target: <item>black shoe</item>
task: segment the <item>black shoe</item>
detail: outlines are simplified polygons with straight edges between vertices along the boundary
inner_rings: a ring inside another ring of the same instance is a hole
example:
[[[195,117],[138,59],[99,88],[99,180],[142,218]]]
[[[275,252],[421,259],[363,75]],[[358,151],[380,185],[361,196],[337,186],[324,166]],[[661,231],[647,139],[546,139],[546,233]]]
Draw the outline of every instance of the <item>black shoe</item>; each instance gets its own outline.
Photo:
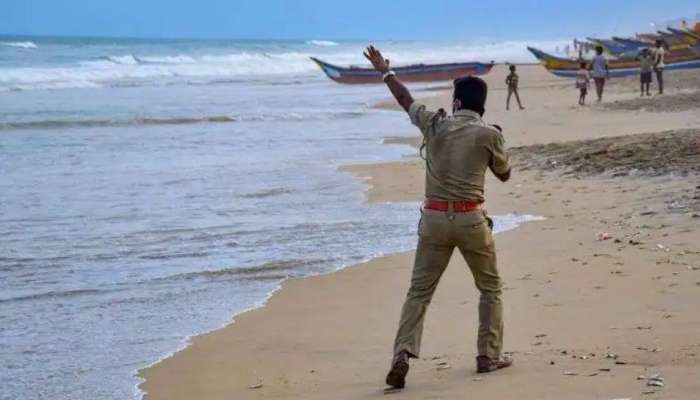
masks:
[[[386,384],[396,389],[400,389],[405,387],[405,378],[408,373],[409,369],[409,357],[407,352],[403,351],[394,357],[394,359],[392,362],[392,366],[386,378]]]

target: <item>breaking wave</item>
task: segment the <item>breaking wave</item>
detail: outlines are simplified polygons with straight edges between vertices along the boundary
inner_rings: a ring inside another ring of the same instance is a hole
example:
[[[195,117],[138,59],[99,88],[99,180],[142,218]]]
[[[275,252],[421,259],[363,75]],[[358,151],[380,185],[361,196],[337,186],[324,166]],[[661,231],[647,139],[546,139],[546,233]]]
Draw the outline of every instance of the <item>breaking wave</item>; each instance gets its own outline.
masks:
[[[297,47],[289,46],[283,50],[273,46],[266,49],[254,46],[228,49],[224,53],[218,48],[202,54],[184,51],[172,54],[138,54],[129,52],[97,56],[91,59],[75,60],[72,65],[45,64],[38,66],[19,66],[0,69],[0,91],[17,91],[41,89],[90,88],[132,86],[154,86],[172,84],[213,84],[235,80],[264,80],[268,82],[279,82],[281,77],[292,80],[315,78],[323,79],[317,67],[308,57],[315,56],[338,65],[366,65],[362,52],[362,43],[339,43],[322,40],[310,40]],[[475,44],[446,44],[398,42],[385,45],[385,54],[396,65],[461,61],[532,62],[537,60],[525,49],[528,44],[547,50],[562,45],[564,41],[529,43],[517,41]],[[7,42],[3,44],[29,48],[36,45],[31,42]],[[309,45],[317,50],[309,50]]]
[[[320,46],[339,46],[339,43],[331,41],[325,40],[310,40],[305,43],[309,45]]]
[[[12,121],[0,122],[0,131],[10,130],[50,129],[73,128],[88,128],[163,125],[185,125],[215,123],[222,124],[240,122],[255,122],[286,121],[291,122],[317,120],[336,120],[356,118],[372,111],[337,111],[333,112],[319,113],[314,112],[301,114],[294,112],[287,112],[259,114],[225,115],[197,116],[157,116],[105,119],[59,119],[24,121]]]
[[[34,42],[28,41],[24,41],[20,42],[0,42],[0,46],[4,46],[11,47],[27,49],[37,49],[38,47]]]
[[[0,130],[7,129],[46,129],[73,128],[133,126],[142,125],[182,125],[204,123],[231,123],[239,120],[234,117],[221,115],[223,116],[191,117],[144,117],[120,120],[104,119],[52,120],[35,121],[17,122],[6,122],[0,123]]]
[[[48,299],[53,299],[57,300],[72,297],[88,295],[98,295],[109,292],[116,291],[113,289],[75,289],[73,290],[61,290],[45,292],[6,298],[0,298],[0,304],[13,302],[24,301]]]
[[[85,88],[111,87],[128,85],[141,86],[163,85],[174,82],[188,84],[190,80],[224,81],[228,79],[286,75],[290,76],[309,75],[319,72],[317,68],[303,52],[293,52],[273,54],[248,52],[230,54],[195,56],[182,55],[170,56],[141,56],[129,54],[106,56],[79,62],[74,66],[53,66],[8,68],[0,70],[0,91],[17,91],[41,89]]]
[[[236,279],[267,280],[273,279],[280,280],[288,278],[308,275],[310,271],[337,261],[331,258],[319,258],[315,259],[295,259],[274,261],[258,265],[246,267],[234,267],[215,270],[201,271],[181,274],[159,279],[173,280],[186,279],[184,280],[199,279],[217,280]]]

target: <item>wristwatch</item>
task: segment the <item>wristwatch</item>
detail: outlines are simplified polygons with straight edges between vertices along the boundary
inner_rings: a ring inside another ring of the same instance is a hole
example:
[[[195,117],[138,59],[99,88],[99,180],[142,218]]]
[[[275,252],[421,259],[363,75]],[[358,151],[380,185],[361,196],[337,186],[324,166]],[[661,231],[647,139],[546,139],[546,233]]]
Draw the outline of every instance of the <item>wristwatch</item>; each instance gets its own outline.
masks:
[[[382,75],[382,80],[385,81],[386,81],[387,78],[391,76],[396,76],[396,73],[392,70],[390,70],[388,71]]]

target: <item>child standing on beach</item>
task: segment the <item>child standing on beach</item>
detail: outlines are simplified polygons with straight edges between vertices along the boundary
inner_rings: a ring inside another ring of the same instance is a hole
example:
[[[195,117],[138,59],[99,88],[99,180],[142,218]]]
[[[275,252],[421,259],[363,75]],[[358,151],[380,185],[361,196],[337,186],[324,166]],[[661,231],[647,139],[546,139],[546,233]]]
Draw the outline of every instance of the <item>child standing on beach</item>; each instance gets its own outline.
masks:
[[[509,110],[509,106],[511,97],[514,94],[518,103],[520,110],[524,110],[524,107],[522,106],[518,91],[518,86],[519,78],[516,72],[516,66],[512,64],[509,68],[510,72],[505,81],[508,88],[508,93],[507,98],[506,109]]]
[[[585,62],[582,62],[576,76],[576,88],[580,90],[579,102],[578,102],[581,106],[585,105],[585,99],[587,95],[588,89],[590,86],[590,74],[588,70]]]
[[[652,79],[652,74],[654,62],[654,58],[648,48],[644,48],[641,52],[638,57],[640,64],[640,86],[641,96],[645,95],[650,96],[650,86]]]

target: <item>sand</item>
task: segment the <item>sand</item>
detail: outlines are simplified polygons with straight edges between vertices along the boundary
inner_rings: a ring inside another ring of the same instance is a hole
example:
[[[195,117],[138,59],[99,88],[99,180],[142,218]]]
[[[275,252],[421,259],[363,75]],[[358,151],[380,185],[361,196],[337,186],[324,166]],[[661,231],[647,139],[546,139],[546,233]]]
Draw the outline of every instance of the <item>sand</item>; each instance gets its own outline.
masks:
[[[505,346],[515,359],[515,367],[483,376],[474,372],[478,293],[461,258],[454,255],[429,310],[421,358],[412,363],[406,390],[385,395],[383,380],[389,364],[393,337],[409,278],[413,254],[409,252],[381,258],[328,275],[287,281],[265,307],[237,316],[233,325],[195,338],[187,349],[141,372],[146,399],[371,399],[375,398],[432,399],[481,398],[510,399],[695,399],[700,389],[700,187],[698,156],[700,149],[700,107],[688,85],[668,83],[668,95],[638,99],[636,78],[614,81],[603,104],[576,107],[577,95],[572,82],[551,76],[538,66],[521,66],[521,94],[527,111],[504,111],[505,69],[499,66],[487,78],[491,88],[486,119],[501,125],[514,157],[514,178],[504,185],[489,177],[487,184],[487,208],[493,215],[516,211],[547,217],[496,236],[499,264],[505,283]],[[422,200],[423,170],[421,159],[413,157],[396,162],[347,167],[371,184],[367,201]],[[419,92],[431,106],[449,107],[449,92]],[[696,74],[667,74],[668,82],[691,81],[698,90]],[[663,376],[664,387],[648,386],[652,374]],[[388,138],[388,142],[419,144],[418,138]],[[660,106],[667,98],[680,106]]]

